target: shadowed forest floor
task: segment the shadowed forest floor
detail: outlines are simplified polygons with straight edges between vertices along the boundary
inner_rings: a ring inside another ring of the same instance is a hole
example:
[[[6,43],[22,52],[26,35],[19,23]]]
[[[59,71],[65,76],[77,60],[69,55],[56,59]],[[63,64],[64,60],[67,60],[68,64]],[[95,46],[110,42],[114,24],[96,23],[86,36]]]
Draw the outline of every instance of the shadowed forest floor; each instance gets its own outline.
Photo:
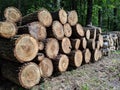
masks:
[[[84,65],[76,69],[73,69],[65,72],[59,75],[55,75],[49,78],[45,79],[43,79],[39,85],[37,85],[30,90],[120,90],[120,52],[116,51],[114,52],[112,52],[109,56],[105,57],[104,57],[99,61],[97,62]],[[7,89],[5,90],[10,90],[10,86],[11,88],[11,90],[26,90],[24,89],[19,87],[14,85],[14,84],[8,81],[7,82],[7,83],[3,80],[2,84],[0,81],[0,90],[4,90],[6,89],[1,89],[5,87]]]

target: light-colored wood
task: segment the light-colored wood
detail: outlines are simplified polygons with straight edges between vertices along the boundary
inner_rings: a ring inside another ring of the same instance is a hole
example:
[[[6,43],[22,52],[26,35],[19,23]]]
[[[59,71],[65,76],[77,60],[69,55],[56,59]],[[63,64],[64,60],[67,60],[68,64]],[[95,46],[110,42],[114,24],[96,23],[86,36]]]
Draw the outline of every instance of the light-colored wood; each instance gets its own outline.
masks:
[[[47,36],[46,28],[39,22],[33,22],[31,23],[30,23],[28,27],[29,31],[29,32],[31,35],[32,36],[36,39],[39,40],[44,40]]]
[[[91,53],[89,49],[88,48],[84,50],[83,51],[83,60],[85,63],[89,63],[91,59]]]
[[[17,31],[17,28],[15,24],[7,21],[5,22],[0,22],[0,36],[6,38],[10,38],[16,35]]]
[[[74,26],[78,21],[78,16],[76,11],[75,10],[71,10],[73,11],[68,12],[68,23],[72,26]]]
[[[98,49],[94,49],[96,50],[92,51],[92,56],[91,61],[93,61],[94,62],[99,60],[99,50]]]
[[[67,70],[69,63],[69,58],[64,54],[59,54],[53,61],[54,70],[57,71],[61,72],[65,72]]]
[[[100,44],[100,47],[103,47],[103,36],[100,34],[99,33],[98,40]]]
[[[64,24],[64,33],[66,37],[70,37],[72,34],[72,29],[69,23],[65,23],[67,24]]]
[[[41,40],[39,43],[38,41],[38,45],[39,51],[42,51],[44,48],[44,44]]]
[[[68,55],[70,60],[69,63],[70,61],[70,66],[77,67],[81,66],[83,60],[83,56],[81,51],[79,50],[74,50]]]
[[[41,9],[38,13],[38,19],[44,26],[49,27],[52,23],[52,17],[49,11],[45,9]]]
[[[53,34],[58,40],[62,40],[64,36],[63,25],[58,21],[53,21],[52,28]]]
[[[60,52],[62,53],[69,54],[71,51],[72,46],[69,38],[65,37],[61,40],[63,41],[60,41]]]
[[[33,60],[36,56],[38,51],[38,43],[34,38],[27,34],[21,36],[16,40],[15,44],[14,55],[17,59],[18,60],[21,62],[25,62]]]
[[[71,39],[71,41],[72,49],[77,50],[79,49],[81,41],[79,40],[81,39]]]
[[[44,58],[39,64],[39,66],[41,77],[45,77],[43,78],[50,77],[52,75],[53,71],[53,66],[52,61],[48,58]]]
[[[38,55],[37,60],[41,62],[43,59],[44,61],[45,56],[44,53],[39,53],[38,52],[37,57]]]
[[[87,41],[86,38],[81,38],[80,41],[81,39],[80,47],[79,47],[81,50],[86,49],[87,45]]]
[[[59,45],[58,41],[54,38],[48,38],[46,41],[45,48],[45,52],[48,57],[52,59],[56,58],[57,55],[59,51]]]
[[[59,12],[59,18],[61,23],[64,24],[67,22],[67,14],[65,10],[64,9],[60,9]]]
[[[13,22],[17,22],[22,18],[22,14],[21,13],[17,8],[13,7],[9,7],[5,9],[4,14],[5,17],[7,21]]]

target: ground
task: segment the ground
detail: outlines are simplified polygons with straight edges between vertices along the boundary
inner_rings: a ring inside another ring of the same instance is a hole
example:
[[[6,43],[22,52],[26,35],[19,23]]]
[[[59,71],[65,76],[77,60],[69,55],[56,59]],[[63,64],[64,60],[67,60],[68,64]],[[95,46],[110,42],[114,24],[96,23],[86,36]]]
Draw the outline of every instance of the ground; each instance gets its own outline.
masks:
[[[83,65],[80,67],[79,68],[70,70],[63,73],[59,75],[55,75],[49,78],[41,80],[41,83],[32,88],[31,90],[120,90],[120,51],[114,51],[116,52],[112,52],[109,56],[103,58],[97,62]],[[23,90],[22,88],[18,89],[15,89],[19,87],[18,86],[14,87],[11,90]],[[9,86],[15,86],[14,84],[9,84]],[[5,83],[2,83],[1,85],[5,86]],[[11,89],[8,87],[9,89],[7,90],[10,90]]]

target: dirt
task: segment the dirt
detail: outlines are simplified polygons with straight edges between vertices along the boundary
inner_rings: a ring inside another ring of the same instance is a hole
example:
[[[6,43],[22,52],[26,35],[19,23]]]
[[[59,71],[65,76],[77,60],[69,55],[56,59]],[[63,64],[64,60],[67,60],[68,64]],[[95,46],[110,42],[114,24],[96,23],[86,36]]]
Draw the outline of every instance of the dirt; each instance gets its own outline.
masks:
[[[30,90],[120,90],[120,53],[116,52],[113,52],[109,55],[111,56],[104,57],[100,60],[98,62],[86,64],[76,69],[73,69],[60,74],[58,73],[50,78],[42,79],[39,85],[37,85]],[[23,88],[21,88],[12,83],[7,81],[8,86],[9,85],[6,90],[23,90]],[[0,89],[0,90],[4,90],[5,89],[1,89],[4,85],[4,87],[6,86],[6,82],[5,82],[0,83],[1,88]],[[10,89],[11,88],[13,89]]]

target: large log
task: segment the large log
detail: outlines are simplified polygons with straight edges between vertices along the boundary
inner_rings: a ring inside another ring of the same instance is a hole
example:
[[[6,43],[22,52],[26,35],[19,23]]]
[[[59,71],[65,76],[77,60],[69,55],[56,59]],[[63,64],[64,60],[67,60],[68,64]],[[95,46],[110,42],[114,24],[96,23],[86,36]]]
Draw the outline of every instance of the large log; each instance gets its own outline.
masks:
[[[29,63],[22,64],[22,65],[17,63],[5,62],[2,66],[1,72],[2,70],[2,75],[6,78],[15,83],[22,86],[23,87],[28,89],[34,86],[39,83],[41,77],[38,65],[36,65],[36,64],[31,62]]]
[[[15,24],[7,21],[5,22],[0,22],[0,36],[6,38],[10,38],[16,35],[17,31],[17,28]]]
[[[76,11],[75,10],[71,10],[73,11],[68,12],[68,23],[72,26],[76,25],[78,21],[78,16]]]
[[[4,14],[5,17],[7,21],[13,22],[17,22],[22,18],[22,14],[21,13],[17,8],[13,7],[9,7],[5,9]]]
[[[81,25],[80,24],[76,24],[76,25],[72,27],[72,37],[77,38],[75,37],[80,38],[84,36],[84,31]]]
[[[51,59],[57,58],[55,57],[58,55],[59,49],[59,45],[58,41],[54,38],[49,38],[43,41],[45,45],[45,52],[46,56],[50,58]]]
[[[81,41],[79,40],[81,39],[71,39],[71,41],[72,49],[77,50],[79,49]]]
[[[99,59],[99,51],[100,50],[96,49],[92,51],[91,61],[94,62],[98,61]]]
[[[87,41],[86,38],[81,38],[80,41],[81,41],[79,49],[82,50],[86,49],[87,45]]]
[[[63,9],[61,9],[55,12],[50,13],[52,14],[53,21],[54,20],[58,20],[63,24],[65,24],[67,21],[67,14],[65,10]]]
[[[72,29],[69,23],[64,24],[64,28],[63,26],[64,30],[64,33],[66,37],[71,37],[72,33]]]
[[[47,37],[54,37],[58,39],[58,40],[62,40],[64,36],[63,25],[58,21],[53,21],[52,27],[49,27],[47,31],[48,35],[47,33]]]
[[[41,77],[50,77],[52,75],[53,71],[53,66],[52,61],[48,58],[44,58],[39,64],[40,74],[41,72]]]
[[[67,70],[69,63],[69,58],[64,54],[60,54],[53,60],[52,60],[54,68],[54,72],[55,71],[63,72]]]
[[[89,50],[94,50],[95,48],[95,40],[93,39],[89,39],[87,42],[87,48],[91,49]]]
[[[27,34],[23,35],[16,37],[10,39],[10,40],[8,39],[0,38],[0,57],[3,57],[1,58],[14,61],[18,61],[21,62],[21,63],[30,61],[36,57],[38,50],[38,43],[34,38]]]
[[[65,37],[61,40],[63,41],[59,41],[60,49],[60,53],[70,54],[69,53],[71,52],[72,46],[69,38]]]
[[[91,53],[89,49],[87,47],[84,51],[83,49],[83,63],[89,63],[91,59]]]
[[[52,18],[51,13],[47,10],[42,8],[42,9],[39,10],[35,12],[29,14],[23,17],[20,21],[21,25],[25,25],[32,22],[37,21],[39,20],[44,26],[49,27],[52,23]]]
[[[77,67],[78,67],[82,64],[83,58],[82,52],[79,50],[74,50],[67,56],[69,56],[69,60],[70,64],[69,62],[70,65],[68,66]]]
[[[27,25],[23,26],[19,26],[18,29],[18,34],[29,34],[35,38],[35,39],[40,40],[44,40],[47,36],[46,28],[39,22],[35,21],[37,22],[33,22]]]

